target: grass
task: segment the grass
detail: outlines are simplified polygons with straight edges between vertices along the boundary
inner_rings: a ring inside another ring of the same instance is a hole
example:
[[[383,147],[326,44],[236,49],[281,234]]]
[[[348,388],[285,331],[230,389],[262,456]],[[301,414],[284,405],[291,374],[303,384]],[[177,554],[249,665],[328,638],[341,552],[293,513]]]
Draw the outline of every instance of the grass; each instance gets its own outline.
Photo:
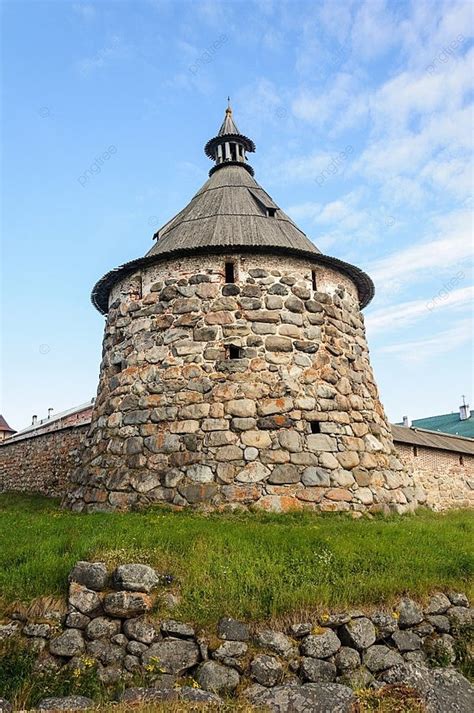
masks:
[[[299,513],[279,515],[250,513],[205,515],[190,511],[172,512],[161,509],[142,513],[81,515],[61,510],[56,502],[37,496],[2,494],[0,498],[0,611],[16,601],[27,603],[40,596],[61,596],[65,593],[68,573],[77,560],[104,560],[111,565],[121,562],[144,562],[174,576],[182,600],[175,615],[204,626],[213,624],[223,614],[249,619],[263,619],[283,617],[309,609],[391,603],[404,592],[421,599],[436,589],[454,589],[470,593],[472,585],[473,551],[473,519],[470,511],[453,511],[441,514],[423,510],[413,515],[353,520],[345,516]]]

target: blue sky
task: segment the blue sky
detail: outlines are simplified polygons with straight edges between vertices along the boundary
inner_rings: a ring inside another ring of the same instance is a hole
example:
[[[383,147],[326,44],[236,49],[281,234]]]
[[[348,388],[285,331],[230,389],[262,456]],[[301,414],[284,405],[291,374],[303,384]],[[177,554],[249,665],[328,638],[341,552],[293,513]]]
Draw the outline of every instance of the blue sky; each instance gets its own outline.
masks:
[[[1,410],[14,428],[27,427],[33,413],[44,416],[50,406],[57,412],[90,399],[96,393],[104,319],[90,306],[89,293],[96,280],[111,268],[147,252],[156,229],[182,208],[205,181],[210,165],[202,145],[217,132],[230,93],[238,128],[257,143],[257,153],[251,156],[257,179],[323,251],[358,265],[372,274],[377,296],[365,312],[372,361],[385,407],[392,421],[457,410],[462,393],[473,403],[472,374],[472,138],[473,2],[450,0],[377,1],[334,0],[303,2],[239,2],[142,0],[109,2],[3,2],[3,158],[2,385]],[[100,172],[85,174],[106,151]]]

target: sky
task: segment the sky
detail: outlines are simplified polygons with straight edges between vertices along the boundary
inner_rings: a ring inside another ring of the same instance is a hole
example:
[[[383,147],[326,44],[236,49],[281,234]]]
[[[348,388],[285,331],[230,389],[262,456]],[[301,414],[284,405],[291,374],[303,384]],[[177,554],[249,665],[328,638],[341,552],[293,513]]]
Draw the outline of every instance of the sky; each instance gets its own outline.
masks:
[[[219,1],[212,0],[52,1],[8,0],[2,4],[3,75],[2,184],[2,382],[0,410],[14,429],[28,426],[34,413],[43,418],[51,406],[55,413],[92,399],[97,388],[104,320],[88,299],[94,283],[107,271],[148,251],[154,232],[185,205],[205,181],[211,164],[202,151],[206,141],[217,133],[230,94],[238,129],[257,143],[251,161],[257,180],[323,252],[358,265],[373,277],[377,294],[365,314],[372,363],[387,415],[394,421],[457,411],[462,394],[473,404],[472,355],[472,212],[474,205],[472,150],[473,2],[461,0],[399,0]]]

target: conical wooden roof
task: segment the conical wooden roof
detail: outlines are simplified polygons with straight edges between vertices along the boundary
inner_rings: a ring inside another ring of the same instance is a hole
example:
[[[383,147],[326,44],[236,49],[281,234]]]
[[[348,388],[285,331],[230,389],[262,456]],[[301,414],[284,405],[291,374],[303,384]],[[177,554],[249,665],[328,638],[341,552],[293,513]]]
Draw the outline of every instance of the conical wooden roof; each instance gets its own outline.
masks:
[[[137,269],[171,257],[209,253],[224,254],[235,252],[283,254],[304,257],[313,263],[327,265],[349,276],[357,285],[361,307],[366,306],[372,297],[374,289],[371,279],[358,268],[335,258],[323,255],[315,245],[279,207],[253,177],[253,171],[242,157],[238,160],[221,159],[211,170],[209,178],[184,209],[160,229],[154,236],[156,243],[145,256],[125,264],[106,274],[94,287],[91,298],[93,303],[101,313],[107,313],[110,290],[120,280]],[[232,116],[232,110],[228,107],[219,135],[206,144],[205,153],[216,161],[216,146],[230,137],[249,151],[255,150],[253,142],[239,133]]]
[[[320,252],[308,238],[276,204],[244,167],[235,165],[223,165],[220,170],[215,172],[195,195],[186,207],[156,234],[157,242],[147,255],[162,256],[184,251],[189,252],[204,248],[280,248],[293,252]]]

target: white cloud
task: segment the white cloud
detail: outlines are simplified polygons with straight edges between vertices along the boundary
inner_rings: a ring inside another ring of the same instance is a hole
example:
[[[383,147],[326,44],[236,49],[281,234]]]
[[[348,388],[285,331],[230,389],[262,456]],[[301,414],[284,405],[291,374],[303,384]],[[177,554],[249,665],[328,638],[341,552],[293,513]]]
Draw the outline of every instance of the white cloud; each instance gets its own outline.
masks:
[[[401,342],[388,345],[379,349],[379,353],[392,354],[399,356],[404,361],[414,363],[422,363],[440,355],[447,353],[454,350],[459,347],[469,343],[472,339],[472,320],[466,318],[447,330],[439,332],[434,336],[412,341]]]
[[[435,294],[423,299],[415,300],[389,306],[371,313],[366,318],[367,329],[372,334],[389,329],[393,330],[411,325],[435,312],[461,310],[472,305],[474,298],[474,286],[455,288],[465,280],[466,276],[462,270],[458,270],[453,277],[443,283]]]
[[[460,261],[470,257],[472,253],[471,221],[468,211],[445,216],[438,221],[439,227],[438,236],[433,239],[419,242],[368,264],[366,268],[376,284],[380,284],[384,291],[392,291],[415,281],[424,279],[434,272],[444,272],[451,266],[457,265]]]

